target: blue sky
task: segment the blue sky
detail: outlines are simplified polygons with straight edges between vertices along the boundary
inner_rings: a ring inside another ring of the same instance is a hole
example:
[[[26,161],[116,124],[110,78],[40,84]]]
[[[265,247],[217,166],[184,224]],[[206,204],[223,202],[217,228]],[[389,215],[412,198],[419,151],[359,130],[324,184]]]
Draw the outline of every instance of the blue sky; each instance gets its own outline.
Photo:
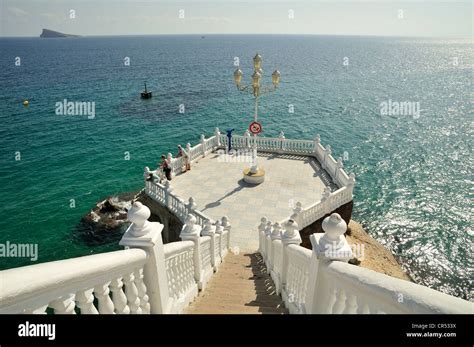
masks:
[[[145,35],[156,34],[263,34],[309,34],[344,35],[411,36],[455,37],[472,37],[473,25],[473,4],[469,1],[387,1],[383,0],[373,1],[348,0],[342,1],[297,1],[263,0],[246,1],[234,0],[182,1],[160,0],[84,0],[80,1],[58,0],[0,0],[0,36],[38,36],[43,28],[81,35]],[[179,18],[181,10],[184,10],[184,18]]]

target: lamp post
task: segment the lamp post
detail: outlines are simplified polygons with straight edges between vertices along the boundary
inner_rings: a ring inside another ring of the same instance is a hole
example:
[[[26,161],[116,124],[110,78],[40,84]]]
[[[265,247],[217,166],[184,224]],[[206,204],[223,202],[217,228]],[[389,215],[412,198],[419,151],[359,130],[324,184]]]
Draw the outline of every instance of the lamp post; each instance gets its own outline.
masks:
[[[247,85],[241,85],[243,73],[239,68],[234,73],[234,80],[238,90],[242,92],[253,94],[255,100],[254,123],[258,123],[258,101],[260,96],[275,91],[280,83],[280,72],[276,69],[272,74],[272,85],[262,86],[261,81],[263,73],[262,66],[262,57],[257,53],[253,59],[254,68],[254,72],[252,75],[252,83]],[[264,179],[264,171],[258,168],[257,161],[257,132],[253,132],[254,138],[252,156],[252,166],[248,169],[244,170],[244,180],[250,183],[261,183]]]

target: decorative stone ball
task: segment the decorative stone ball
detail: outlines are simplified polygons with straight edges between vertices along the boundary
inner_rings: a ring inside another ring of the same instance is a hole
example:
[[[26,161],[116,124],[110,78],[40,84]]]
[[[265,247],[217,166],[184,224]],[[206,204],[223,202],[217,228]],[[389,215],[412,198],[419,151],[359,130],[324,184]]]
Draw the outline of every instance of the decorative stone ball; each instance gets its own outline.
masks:
[[[291,238],[297,235],[298,229],[298,224],[292,219],[291,219],[286,223],[285,228],[285,237],[287,238]]]
[[[138,227],[143,227],[149,217],[150,217],[151,213],[148,207],[143,205],[141,202],[137,201],[133,203],[132,207],[128,210],[127,215],[128,220],[135,224]]]
[[[347,229],[347,225],[345,221],[341,217],[338,213],[333,213],[327,217],[323,220],[322,227],[325,232],[324,237],[329,241],[339,242],[340,236],[344,234]]]
[[[188,214],[186,218],[186,219],[185,223],[187,227],[191,227],[191,228],[195,225],[196,221],[197,221],[195,216],[191,214]]]

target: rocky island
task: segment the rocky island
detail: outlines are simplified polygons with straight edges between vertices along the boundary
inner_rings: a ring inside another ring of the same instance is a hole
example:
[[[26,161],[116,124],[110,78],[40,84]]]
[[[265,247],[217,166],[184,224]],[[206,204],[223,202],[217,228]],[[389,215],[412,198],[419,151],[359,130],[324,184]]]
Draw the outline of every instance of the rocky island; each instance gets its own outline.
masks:
[[[78,35],[67,34],[51,30],[47,29],[43,29],[42,33],[40,35],[41,38],[60,38],[77,37],[81,37]]]

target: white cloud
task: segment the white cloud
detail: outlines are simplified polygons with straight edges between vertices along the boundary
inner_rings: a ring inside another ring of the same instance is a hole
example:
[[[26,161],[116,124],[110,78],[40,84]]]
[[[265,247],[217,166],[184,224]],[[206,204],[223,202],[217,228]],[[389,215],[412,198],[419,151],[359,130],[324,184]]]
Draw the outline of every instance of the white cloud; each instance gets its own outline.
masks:
[[[14,15],[20,17],[27,17],[30,15],[27,12],[17,7],[8,7],[8,11]]]

